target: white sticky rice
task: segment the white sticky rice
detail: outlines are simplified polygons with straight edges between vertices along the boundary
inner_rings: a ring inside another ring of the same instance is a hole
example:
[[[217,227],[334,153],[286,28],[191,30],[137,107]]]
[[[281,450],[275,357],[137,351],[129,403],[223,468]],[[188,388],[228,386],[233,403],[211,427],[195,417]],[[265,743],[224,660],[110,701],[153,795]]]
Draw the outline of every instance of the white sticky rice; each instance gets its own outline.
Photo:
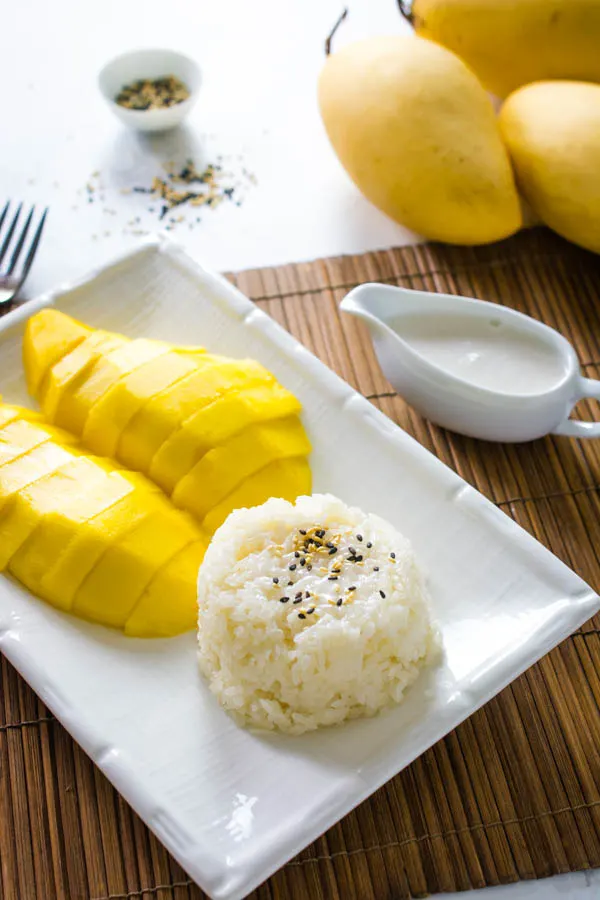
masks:
[[[302,496],[294,504],[274,498],[259,507],[234,511],[215,534],[203,561],[198,582],[200,668],[220,703],[242,724],[297,734],[359,716],[370,716],[389,704],[398,702],[438,646],[422,581],[410,543],[386,521],[350,507],[331,495]]]

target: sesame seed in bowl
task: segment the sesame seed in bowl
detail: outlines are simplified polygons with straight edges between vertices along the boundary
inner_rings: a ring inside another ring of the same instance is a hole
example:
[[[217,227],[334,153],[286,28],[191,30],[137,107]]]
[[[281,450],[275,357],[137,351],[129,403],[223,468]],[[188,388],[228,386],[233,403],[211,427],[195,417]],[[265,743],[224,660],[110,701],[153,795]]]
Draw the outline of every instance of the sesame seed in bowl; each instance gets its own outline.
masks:
[[[194,60],[179,52],[163,49],[145,49],[122,54],[106,64],[99,74],[99,88],[111,110],[127,126],[137,130],[151,132],[168,130],[179,125],[190,112],[197,99],[201,81],[200,68]]]

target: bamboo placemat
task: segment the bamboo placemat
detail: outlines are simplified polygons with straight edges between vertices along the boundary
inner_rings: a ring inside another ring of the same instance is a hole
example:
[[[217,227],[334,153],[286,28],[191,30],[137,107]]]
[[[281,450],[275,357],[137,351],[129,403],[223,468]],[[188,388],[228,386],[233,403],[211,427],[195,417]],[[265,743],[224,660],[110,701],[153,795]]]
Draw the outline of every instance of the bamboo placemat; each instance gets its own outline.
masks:
[[[600,866],[600,617],[596,617],[257,890],[253,900],[401,900],[430,892],[466,889]],[[365,332],[355,320],[338,315],[338,302],[349,288],[367,279],[480,297],[520,309],[556,327],[573,341],[587,376],[600,377],[600,260],[542,231],[532,231],[493,247],[465,250],[426,245],[245,272],[230,276],[232,281],[389,416],[472,483],[598,589],[600,585],[600,442],[551,438],[520,446],[493,445],[456,436],[428,424],[404,404],[381,375]],[[1,657],[0,752],[0,829],[1,897],[5,900],[118,900],[140,897],[161,900],[198,900],[202,895],[11,667]],[[585,417],[599,416],[592,404],[585,404]]]

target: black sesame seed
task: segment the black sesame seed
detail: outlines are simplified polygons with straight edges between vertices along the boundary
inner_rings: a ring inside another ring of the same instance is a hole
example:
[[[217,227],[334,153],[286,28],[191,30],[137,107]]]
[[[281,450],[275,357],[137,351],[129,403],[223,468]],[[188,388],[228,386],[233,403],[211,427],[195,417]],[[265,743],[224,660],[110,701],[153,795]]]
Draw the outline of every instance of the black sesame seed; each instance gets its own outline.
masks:
[[[366,547],[369,549],[371,549],[373,545],[372,542],[367,542]]]
[[[379,567],[377,566],[376,565],[373,569],[374,572],[378,572],[379,571]]]
[[[336,604],[339,608],[343,604],[343,600],[340,596],[336,602]]]
[[[299,598],[294,599],[293,604],[296,605],[303,601],[301,597]]]
[[[308,571],[312,571],[312,564],[307,564],[306,568],[307,568]]]
[[[273,579],[272,579],[274,584],[278,584],[279,582],[279,578],[277,577],[273,577]]]
[[[306,559],[304,558],[303,557],[300,561],[300,566],[303,567],[306,565]]]
[[[288,585],[286,586],[293,586],[294,582],[290,580],[289,582],[288,580]]]
[[[346,589],[349,591],[354,591],[356,590],[356,586],[352,585],[354,586],[350,586]]]
[[[315,532],[316,537],[321,538],[322,538],[325,536],[326,532],[324,529],[320,529]]]
[[[361,542],[363,541],[363,537],[362,534],[357,534],[356,537],[359,542]]]
[[[356,550],[353,546],[349,546],[348,551],[349,549],[350,554],[354,555],[356,554]]]
[[[295,598],[297,600],[302,598],[304,592],[300,591],[296,593]]]
[[[335,555],[337,552],[337,548],[335,547],[331,547],[328,552],[330,556]]]
[[[338,580],[338,575],[330,575],[327,580],[331,581],[335,581]]]
[[[396,558],[396,554],[393,552],[390,553],[390,558],[393,560],[397,559]]]
[[[361,555],[357,555],[353,561],[356,562],[362,562],[363,560],[363,556]]]
[[[295,551],[294,554],[295,558],[299,558],[300,556],[300,555],[299,551]]]
[[[315,607],[312,607],[307,610],[307,615],[309,614],[313,614],[315,611]]]
[[[298,618],[301,619],[306,619],[306,615],[304,613],[300,612],[298,615]]]
[[[290,598],[288,596],[284,596],[280,598],[280,602],[282,603],[286,603],[288,602]]]
[[[309,599],[311,595],[310,593],[311,592],[307,590],[305,593],[305,598],[308,599]]]
[[[293,563],[288,566],[288,567],[290,571],[294,571],[296,569],[296,565],[297,564]]]
[[[336,546],[331,542],[327,542],[325,546],[328,548],[333,548]]]
[[[382,599],[385,599],[386,597],[386,595],[384,591],[382,590],[380,590],[379,593]]]
[[[301,535],[305,536],[307,534],[306,530],[300,529],[299,532]]]

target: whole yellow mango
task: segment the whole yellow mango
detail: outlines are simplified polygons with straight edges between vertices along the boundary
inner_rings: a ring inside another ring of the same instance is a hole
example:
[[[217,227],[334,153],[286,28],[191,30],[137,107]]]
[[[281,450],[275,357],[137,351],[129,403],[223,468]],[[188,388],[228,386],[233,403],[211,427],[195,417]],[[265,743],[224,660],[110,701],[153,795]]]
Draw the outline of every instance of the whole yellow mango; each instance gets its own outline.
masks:
[[[473,70],[487,89],[502,98],[522,85],[540,80],[557,79],[600,81],[600,3],[596,0],[413,0],[412,4],[402,1],[401,10],[414,26],[418,35],[441,44],[459,55]]]
[[[318,92],[321,113],[327,134],[344,168],[365,196],[394,220],[429,239],[458,244],[482,244],[499,240],[515,232],[521,226],[521,211],[508,156],[501,140],[492,103],[475,76],[457,56],[435,43],[410,36],[374,37],[349,45],[328,57],[320,76]]]
[[[548,81],[525,86],[510,96],[501,110],[500,123],[503,136],[512,158],[519,187],[534,211],[545,224],[567,239],[600,254],[600,85],[574,82]]]

